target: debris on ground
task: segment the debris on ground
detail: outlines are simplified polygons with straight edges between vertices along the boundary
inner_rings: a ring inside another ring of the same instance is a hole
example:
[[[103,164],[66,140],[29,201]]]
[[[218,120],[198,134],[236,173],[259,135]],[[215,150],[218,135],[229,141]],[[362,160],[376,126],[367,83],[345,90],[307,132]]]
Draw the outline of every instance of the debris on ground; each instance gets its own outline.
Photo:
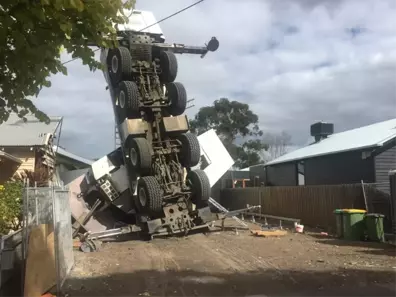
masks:
[[[284,230],[251,230],[251,233],[256,236],[267,237],[276,237],[283,236],[287,235],[288,232]]]
[[[222,226],[206,234],[191,234],[187,237],[159,239],[148,241],[137,241],[104,243],[100,251],[92,253],[75,252],[75,265],[71,275],[64,285],[65,292],[72,296],[242,296],[262,295],[271,296],[319,296],[395,296],[395,258],[392,248],[385,244],[361,242],[352,242],[319,236],[320,231],[313,234],[308,231],[303,234],[288,233],[280,238],[251,236],[250,232],[239,230],[239,236],[235,236],[235,222],[233,226],[229,226],[228,231],[218,232]],[[253,230],[258,227],[249,226]]]

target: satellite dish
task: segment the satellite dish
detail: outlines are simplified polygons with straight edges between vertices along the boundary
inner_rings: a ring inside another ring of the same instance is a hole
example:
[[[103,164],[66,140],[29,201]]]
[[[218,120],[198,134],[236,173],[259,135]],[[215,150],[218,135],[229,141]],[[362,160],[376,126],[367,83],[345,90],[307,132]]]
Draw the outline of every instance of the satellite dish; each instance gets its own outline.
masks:
[[[216,37],[212,37],[210,41],[208,42],[207,46],[207,50],[212,52],[216,51],[219,47],[219,42]]]

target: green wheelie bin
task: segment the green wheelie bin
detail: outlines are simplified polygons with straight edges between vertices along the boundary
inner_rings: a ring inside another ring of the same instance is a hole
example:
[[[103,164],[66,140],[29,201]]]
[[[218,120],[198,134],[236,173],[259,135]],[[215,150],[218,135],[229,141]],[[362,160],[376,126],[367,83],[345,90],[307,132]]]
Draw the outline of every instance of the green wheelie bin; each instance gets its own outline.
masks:
[[[354,240],[356,241],[364,239],[365,231],[365,224],[364,217],[365,219],[366,210],[356,209],[343,209],[343,238],[347,240]]]
[[[366,214],[365,219],[368,238],[371,241],[384,242],[385,238],[383,222],[385,216],[381,214],[371,213],[370,214]]]
[[[338,238],[342,238],[343,236],[343,210],[341,209],[335,209],[333,213],[335,214],[336,222],[336,235]]]

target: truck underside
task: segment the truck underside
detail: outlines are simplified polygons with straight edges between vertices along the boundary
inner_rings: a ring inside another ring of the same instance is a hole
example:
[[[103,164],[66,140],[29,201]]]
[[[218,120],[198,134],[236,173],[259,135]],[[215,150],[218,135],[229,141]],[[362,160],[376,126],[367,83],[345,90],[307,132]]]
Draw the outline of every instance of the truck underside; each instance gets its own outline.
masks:
[[[210,131],[199,137],[190,132],[187,116],[183,115],[187,105],[187,91],[180,82],[175,82],[178,70],[177,53],[200,54],[202,58],[210,51],[216,51],[219,45],[217,38],[212,38],[205,47],[197,47],[165,43],[161,32],[129,30],[118,31],[118,46],[110,49],[102,49],[101,60],[105,66],[104,75],[107,82],[113,108],[116,127],[120,136],[121,146],[94,163],[84,177],[73,182],[71,186],[75,194],[71,199],[72,210],[76,223],[76,236],[81,226],[93,236],[90,232],[96,232],[97,237],[131,232],[139,230],[147,234],[175,234],[205,227],[207,223],[216,219],[209,206],[211,187],[232,165],[233,161],[214,132]],[[200,168],[200,162],[203,155],[209,165],[205,170]],[[116,222],[121,222],[122,227],[114,229]],[[213,158],[208,161],[208,154]]]

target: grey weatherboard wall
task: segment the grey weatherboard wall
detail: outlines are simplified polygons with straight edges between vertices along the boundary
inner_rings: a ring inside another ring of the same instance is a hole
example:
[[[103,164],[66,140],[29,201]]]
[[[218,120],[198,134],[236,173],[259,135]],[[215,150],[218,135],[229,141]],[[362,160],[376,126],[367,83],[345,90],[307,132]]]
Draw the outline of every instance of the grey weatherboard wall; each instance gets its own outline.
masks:
[[[254,184],[254,186],[260,186],[261,183],[265,183],[266,179],[265,172],[265,166],[264,164],[260,164],[258,165],[254,165],[250,167],[249,168],[249,176],[251,181],[253,182],[257,181],[254,179],[258,178],[258,180],[259,184]]]
[[[362,157],[363,150],[358,150],[356,151],[346,152],[313,158],[304,160],[305,180],[305,185],[327,185],[346,184],[359,183],[362,181],[371,183],[375,181],[374,166],[374,161],[372,157],[364,159]]]
[[[291,163],[277,164],[267,166],[265,171],[266,177],[265,182],[267,186],[298,186],[296,163],[292,162]]]
[[[382,150],[379,154],[374,157],[375,175],[375,183],[379,183],[376,188],[386,193],[390,193],[389,178],[389,170],[396,170],[396,141],[393,142],[385,146],[384,150]]]

